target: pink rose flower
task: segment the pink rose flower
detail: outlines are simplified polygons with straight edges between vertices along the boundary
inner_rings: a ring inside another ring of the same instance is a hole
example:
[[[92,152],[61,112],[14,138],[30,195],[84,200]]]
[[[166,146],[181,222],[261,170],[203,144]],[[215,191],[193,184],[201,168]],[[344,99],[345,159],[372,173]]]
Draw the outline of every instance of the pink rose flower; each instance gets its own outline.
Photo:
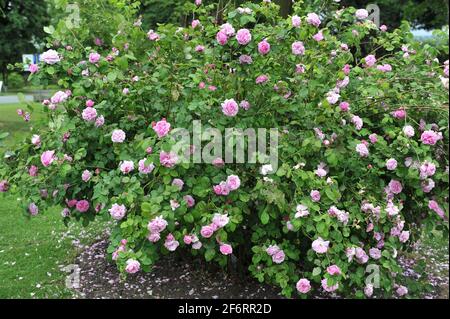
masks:
[[[168,168],[171,168],[176,165],[176,164],[178,160],[178,156],[173,152],[169,152],[161,151],[160,156],[160,164]]]
[[[45,168],[52,164],[55,159],[55,151],[45,151],[41,156],[41,162]]]
[[[187,207],[191,208],[191,207],[195,206],[195,199],[190,195],[185,195],[184,197],[183,195],[183,200],[184,200],[187,206]]]
[[[362,157],[368,157],[369,155],[369,151],[367,147],[364,143],[359,143],[361,144],[357,144],[356,149],[357,153]]]
[[[229,222],[229,218],[227,214],[215,214],[212,220],[213,224],[217,226],[217,228],[222,228],[226,226]]]
[[[39,210],[38,206],[34,203],[30,203],[28,207],[29,212],[32,216],[36,216],[39,212]]]
[[[149,174],[153,171],[155,167],[153,163],[151,163],[147,165],[145,164],[147,160],[146,157],[138,162],[138,167],[139,173],[144,174]]]
[[[147,226],[148,230],[152,233],[160,233],[165,230],[166,226],[167,228],[168,223],[162,216],[158,216],[151,220]]]
[[[299,16],[295,15],[293,17],[292,15],[291,22],[292,22],[292,26],[297,28],[301,26],[301,18]]]
[[[309,13],[307,16],[306,20],[308,24],[312,25],[316,27],[318,27],[321,23],[321,21],[319,17],[316,13]]]
[[[60,91],[58,91],[51,97],[50,102],[54,104],[57,104],[65,102],[69,97],[69,96],[66,92]]]
[[[327,280],[325,277],[321,282],[322,288],[327,292],[332,292],[336,291],[339,287],[339,285],[337,282],[336,284],[332,286],[328,286]]]
[[[234,175],[230,175],[229,177],[228,175],[227,182],[226,180],[227,185],[231,191],[237,190],[240,187],[241,183],[241,182],[238,176]]]
[[[81,201],[77,201],[75,208],[80,212],[83,213],[88,211],[90,206],[88,201],[86,200],[80,200]]]
[[[304,278],[302,278],[297,282],[296,287],[297,291],[300,293],[306,294],[307,293],[311,290],[311,285],[309,280]]]
[[[319,202],[321,198],[321,195],[319,191],[317,190],[312,190],[310,194],[311,198],[313,201],[314,202]]]
[[[239,110],[239,106],[238,105],[234,99],[226,99],[222,104],[222,112],[227,116],[232,117],[236,116]]]
[[[431,130],[427,130],[422,133],[421,138],[422,143],[428,145],[435,145],[441,138],[442,140],[442,135],[437,133],[436,132]]]
[[[112,206],[109,210],[111,217],[116,220],[120,220],[124,218],[126,213],[126,209],[125,205],[120,205],[115,203]]]
[[[132,259],[128,259],[126,262],[126,264],[125,271],[130,274],[132,274],[137,273],[140,269],[140,265],[139,261]]]
[[[318,42],[322,41],[324,38],[322,31],[319,31],[317,34],[313,35],[313,39]]]
[[[403,129],[403,133],[408,137],[410,138],[414,136],[415,135],[415,131],[413,127],[410,125],[406,125]]]
[[[58,63],[61,59],[58,54],[55,50],[48,50],[41,55],[41,59],[47,64],[51,64],[50,65]]]
[[[305,49],[302,41],[297,41],[292,44],[292,53],[295,55],[303,55],[305,51]]]
[[[39,66],[36,64],[30,64],[28,70],[31,74],[37,73],[39,70]]]
[[[82,174],[82,179],[84,182],[88,182],[91,178],[92,177],[92,173],[88,170],[84,170]]]
[[[329,241],[325,241],[320,236],[318,239],[314,240],[312,244],[312,248],[316,253],[323,254],[327,252],[329,247]]]
[[[125,174],[127,174],[134,170],[134,165],[133,161],[123,161],[120,165],[120,171]]]
[[[265,55],[269,53],[271,48],[270,44],[264,38],[264,40],[258,43],[258,50],[261,55]]]
[[[91,107],[88,107],[84,109],[82,113],[82,117],[85,121],[90,122],[96,121],[95,120],[97,116],[97,112],[95,108]]]
[[[232,254],[233,250],[231,245],[227,244],[221,244],[220,247],[220,252],[224,255],[228,255]]]
[[[327,270],[328,274],[333,275],[340,275],[341,273],[341,272],[340,268],[336,265],[332,265],[328,267],[327,266]]]
[[[87,100],[85,104],[87,108],[88,107],[92,107],[96,104],[95,103],[93,100],[89,99],[90,100]]]
[[[445,212],[439,205],[435,200],[430,200],[428,204],[428,207],[432,210],[437,213],[439,217],[444,218],[445,216]]]
[[[250,31],[247,29],[241,29],[237,31],[236,38],[239,44],[243,45],[247,45],[252,39],[252,37]]]
[[[112,133],[111,139],[113,143],[123,143],[126,137],[126,135],[124,131],[119,129],[115,130]]]
[[[369,14],[367,10],[365,9],[358,9],[357,11],[356,9],[355,15],[357,19],[362,20],[366,19],[367,18]]]
[[[95,63],[99,62],[100,58],[101,58],[100,54],[99,54],[95,52],[89,54],[89,62],[91,63]]]
[[[394,194],[399,194],[401,193],[403,189],[402,185],[399,181],[395,180],[391,180],[389,184],[388,185],[389,190]]]
[[[339,106],[341,110],[341,111],[346,112],[348,112],[350,110],[350,106],[349,108],[350,104],[348,102],[344,101],[340,103]]]
[[[222,31],[219,31],[216,35],[216,39],[219,44],[223,46],[223,45],[227,44],[228,40],[228,37],[226,33]]]
[[[396,169],[398,164],[396,160],[393,158],[386,160],[386,168],[391,171]]]
[[[283,250],[279,250],[274,254],[272,256],[272,261],[277,264],[281,264],[285,259],[285,254]]]
[[[365,66],[368,67],[372,67],[377,61],[376,57],[373,55],[370,55],[366,56],[364,60],[365,60]]]
[[[214,231],[212,227],[207,225],[201,228],[200,234],[205,238],[209,238],[213,235]]]
[[[155,131],[159,138],[161,138],[165,136],[169,133],[171,125],[167,122],[165,118],[161,119],[163,120],[157,122],[153,127],[154,132]]]
[[[39,135],[34,134],[31,139],[32,144],[36,146],[40,146],[41,142],[40,137]]]
[[[176,250],[179,245],[179,243],[174,237],[172,234],[168,234],[165,241],[164,245],[168,250],[172,252]]]

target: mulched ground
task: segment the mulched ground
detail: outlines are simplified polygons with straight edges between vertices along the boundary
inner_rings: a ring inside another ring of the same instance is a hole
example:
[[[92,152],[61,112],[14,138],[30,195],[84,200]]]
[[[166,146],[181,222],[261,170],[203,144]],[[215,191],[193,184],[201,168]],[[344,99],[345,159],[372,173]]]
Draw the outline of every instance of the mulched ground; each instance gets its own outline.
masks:
[[[260,284],[252,278],[241,279],[229,275],[222,271],[213,271],[206,269],[205,265],[199,262],[186,262],[172,255],[165,256],[156,263],[151,273],[139,273],[128,277],[126,281],[121,281],[116,266],[107,262],[105,255],[108,244],[107,240],[102,240],[84,250],[78,257],[75,263],[81,268],[80,287],[78,291],[80,297],[92,299],[97,298],[128,298],[195,299],[228,299],[232,298],[245,299],[272,299],[281,298],[276,289]]]
[[[277,289],[266,285],[262,285],[252,278],[239,278],[219,270],[212,270],[203,262],[196,259],[189,261],[183,260],[173,254],[161,258],[155,265],[151,273],[140,273],[129,276],[126,281],[121,280],[115,265],[105,259],[108,243],[107,239],[102,239],[91,246],[85,247],[74,263],[80,266],[80,285],[74,297],[79,298],[98,299],[124,298],[143,299],[153,298],[170,299],[232,299],[272,299],[283,298]],[[427,260],[427,281],[435,288],[421,297],[429,299],[448,298],[449,294],[449,275],[448,250],[443,247],[437,251],[424,246],[419,242],[414,250],[414,257],[408,256],[401,256],[399,260],[406,276],[417,279],[421,276],[413,270],[418,260],[423,259]],[[338,298],[338,296],[315,296],[315,298]],[[440,256],[437,261],[435,256]]]

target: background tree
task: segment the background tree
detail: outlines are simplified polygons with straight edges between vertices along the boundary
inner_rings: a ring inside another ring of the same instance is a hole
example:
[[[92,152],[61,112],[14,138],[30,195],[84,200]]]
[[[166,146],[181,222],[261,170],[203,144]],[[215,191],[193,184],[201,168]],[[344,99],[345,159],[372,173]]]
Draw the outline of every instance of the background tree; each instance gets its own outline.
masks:
[[[7,85],[7,65],[11,63],[21,62],[21,55],[25,53],[32,53],[37,51],[36,48],[40,43],[44,37],[43,26],[48,25],[49,19],[47,12],[48,1],[42,0],[0,0],[0,70],[3,80]]]

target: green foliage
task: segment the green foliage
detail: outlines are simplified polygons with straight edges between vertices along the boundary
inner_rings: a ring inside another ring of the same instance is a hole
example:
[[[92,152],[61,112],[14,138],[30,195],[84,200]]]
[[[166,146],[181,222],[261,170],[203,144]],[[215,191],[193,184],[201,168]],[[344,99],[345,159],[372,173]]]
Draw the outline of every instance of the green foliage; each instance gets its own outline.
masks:
[[[12,89],[19,89],[24,87],[25,85],[25,81],[24,77],[20,74],[15,72],[12,72],[8,77],[8,87]]]

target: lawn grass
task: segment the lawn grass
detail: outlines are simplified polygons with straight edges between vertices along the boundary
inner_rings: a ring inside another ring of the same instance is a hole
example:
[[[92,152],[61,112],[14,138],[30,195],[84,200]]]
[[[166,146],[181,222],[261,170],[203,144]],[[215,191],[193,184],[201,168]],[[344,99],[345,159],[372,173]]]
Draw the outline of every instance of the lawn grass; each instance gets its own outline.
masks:
[[[23,118],[17,114],[17,109],[22,109],[27,112],[26,106],[19,104],[0,104],[0,132],[8,132],[10,135],[4,140],[0,141],[0,153],[3,153],[4,150],[13,146],[13,145],[22,141],[26,138],[32,136],[32,129],[42,123],[46,116],[42,110],[42,106],[38,104],[34,104],[34,111],[31,116],[31,120],[29,122],[25,122]]]

